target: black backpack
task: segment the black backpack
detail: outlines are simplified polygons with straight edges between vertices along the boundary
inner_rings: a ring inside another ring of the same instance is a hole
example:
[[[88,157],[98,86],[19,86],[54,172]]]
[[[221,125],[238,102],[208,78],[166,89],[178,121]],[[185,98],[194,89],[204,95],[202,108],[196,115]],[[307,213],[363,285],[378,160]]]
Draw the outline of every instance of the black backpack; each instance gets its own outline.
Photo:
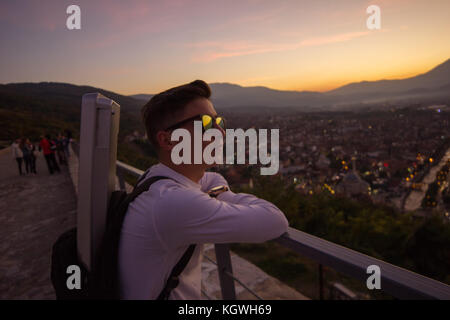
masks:
[[[58,300],[87,299],[120,299],[118,268],[118,251],[121,229],[128,206],[138,196],[149,189],[152,184],[158,180],[170,178],[160,176],[150,177],[139,185],[138,184],[145,175],[145,173],[137,183],[132,193],[128,194],[124,191],[114,191],[110,199],[104,234],[98,255],[95,257],[94,266],[90,273],[78,259],[76,228],[71,229],[61,235],[53,245],[52,254],[51,279]],[[166,284],[156,300],[168,300],[171,290],[177,287],[179,281],[178,277],[187,265],[195,249],[196,244],[191,244],[178,262],[173,268]],[[67,284],[69,276],[67,269],[71,265],[79,266],[81,273],[81,289],[69,289]]]

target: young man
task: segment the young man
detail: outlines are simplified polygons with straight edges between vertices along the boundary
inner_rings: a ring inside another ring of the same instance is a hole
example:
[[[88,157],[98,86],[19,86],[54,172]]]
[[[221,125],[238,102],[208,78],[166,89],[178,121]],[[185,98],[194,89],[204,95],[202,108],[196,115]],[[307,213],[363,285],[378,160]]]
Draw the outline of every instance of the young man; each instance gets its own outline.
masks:
[[[194,121],[201,119],[204,114],[209,116],[215,128],[225,134],[223,126],[210,100],[211,90],[204,81],[197,80],[188,84],[173,88],[156,95],[143,107],[143,116],[148,138],[157,150],[160,163],[151,167],[146,171],[144,180],[154,176],[162,176],[170,178],[155,182],[148,191],[143,193],[129,205],[122,229],[119,250],[119,280],[122,299],[156,299],[165,285],[172,269],[191,244],[197,244],[191,259],[179,277],[179,284],[170,294],[169,299],[201,299],[201,262],[203,255],[203,243],[259,243],[278,237],[287,231],[288,222],[285,216],[275,205],[249,194],[236,194],[229,190],[227,181],[219,174],[205,171],[212,165],[200,164],[174,164],[171,159],[171,150],[179,142],[171,141],[171,131],[184,127],[194,138]],[[211,142],[203,142],[204,149]]]

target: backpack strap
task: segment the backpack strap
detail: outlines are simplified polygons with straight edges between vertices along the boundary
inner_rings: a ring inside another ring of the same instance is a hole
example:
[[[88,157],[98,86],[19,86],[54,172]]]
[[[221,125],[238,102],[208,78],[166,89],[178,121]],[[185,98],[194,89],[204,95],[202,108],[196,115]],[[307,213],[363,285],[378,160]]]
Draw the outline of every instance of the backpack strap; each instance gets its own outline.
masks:
[[[177,287],[179,283],[179,279],[178,277],[184,269],[192,256],[196,246],[196,244],[191,244],[185,252],[181,258],[172,270],[167,282],[165,286],[156,300],[168,300],[170,294],[173,289]]]
[[[162,176],[154,176],[147,179],[139,185],[140,180],[141,181],[145,178],[145,174],[143,174],[138,180],[133,190],[129,195],[129,198],[127,199],[128,204],[135,200],[138,196],[144,192],[148,191],[151,185],[156,182],[163,179],[169,179],[174,180],[170,178]]]
[[[157,299],[158,300],[167,300],[172,290],[176,288],[180,282],[178,277],[185,268],[189,262],[192,256],[196,246],[196,244],[191,244],[177,263],[173,268],[165,285]],[[131,203],[134,199],[142,193],[147,191],[153,183],[159,180],[166,179],[172,179],[167,177],[161,176],[154,176],[147,179],[139,185],[139,182],[143,180],[147,172],[139,178],[132,193],[129,195],[130,199],[126,203]]]
[[[152,183],[162,179],[169,179],[171,178],[160,176],[156,176],[148,179],[135,188],[132,192],[128,194],[124,191],[113,191],[109,204],[105,229],[100,248],[92,271],[90,274],[90,296],[95,299],[120,299],[119,289],[118,254],[122,228],[124,220],[129,204],[135,200],[138,196],[149,189]]]
[[[134,187],[135,190],[136,188],[139,184],[140,182],[144,180],[147,175],[148,171],[149,173],[150,168],[146,170],[138,179]],[[170,179],[169,177],[168,179]]]

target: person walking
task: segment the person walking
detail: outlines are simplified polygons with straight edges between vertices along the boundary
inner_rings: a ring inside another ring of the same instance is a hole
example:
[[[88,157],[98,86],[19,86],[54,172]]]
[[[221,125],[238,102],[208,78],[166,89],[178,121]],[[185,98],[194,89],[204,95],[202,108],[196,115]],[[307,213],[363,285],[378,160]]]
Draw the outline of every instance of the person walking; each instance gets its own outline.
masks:
[[[64,140],[62,135],[60,134],[58,134],[58,136],[55,142],[56,144],[56,153],[58,157],[58,160],[60,165],[67,164],[67,162],[64,150]]]
[[[55,170],[60,173],[60,169],[56,161],[55,154],[56,147],[55,143],[51,139],[49,135],[44,136],[41,136],[40,146],[40,150],[42,149],[47,165],[50,174],[53,174]]]
[[[26,139],[24,138],[22,138],[20,145],[21,150],[23,155],[23,160],[25,165],[25,169],[27,174],[32,173],[31,170],[31,153],[26,143]]]
[[[18,165],[19,173],[21,176],[22,174],[22,169],[23,155],[22,151],[20,147],[20,139],[16,139],[11,146],[12,150],[12,155],[13,159],[15,159]]]
[[[53,167],[57,172],[61,172],[60,168],[56,160],[57,145],[54,139],[51,139],[50,135],[47,135],[46,137],[49,142],[50,146],[51,153],[50,156],[50,160],[52,163]]]
[[[36,148],[34,144],[28,139],[26,141],[26,147],[28,148],[30,155],[30,172],[36,174],[37,174],[36,169]]]

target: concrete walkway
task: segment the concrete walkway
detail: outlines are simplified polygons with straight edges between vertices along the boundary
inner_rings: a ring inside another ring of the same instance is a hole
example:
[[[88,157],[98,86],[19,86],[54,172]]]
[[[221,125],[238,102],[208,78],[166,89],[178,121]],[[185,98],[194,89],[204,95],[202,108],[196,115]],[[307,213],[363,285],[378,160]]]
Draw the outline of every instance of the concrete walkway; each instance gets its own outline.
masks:
[[[231,251],[230,252],[232,264],[233,274],[263,300],[309,300],[309,298],[275,278],[269,275],[255,265],[249,262]],[[202,299],[222,300],[222,296],[217,266],[205,257],[202,262],[202,290],[204,291]],[[237,282],[235,282],[235,290],[237,300],[258,300],[255,296]],[[213,244],[207,244],[205,247],[204,256],[216,262],[215,250]],[[204,293],[208,294],[207,298]]]
[[[19,176],[16,162],[12,158],[10,148],[0,150],[0,299],[55,299],[54,291],[50,279],[51,254],[52,246],[60,234],[76,224],[76,199],[72,183],[66,166],[61,166],[62,173],[49,174],[42,153],[37,156],[37,175],[27,175]]]

